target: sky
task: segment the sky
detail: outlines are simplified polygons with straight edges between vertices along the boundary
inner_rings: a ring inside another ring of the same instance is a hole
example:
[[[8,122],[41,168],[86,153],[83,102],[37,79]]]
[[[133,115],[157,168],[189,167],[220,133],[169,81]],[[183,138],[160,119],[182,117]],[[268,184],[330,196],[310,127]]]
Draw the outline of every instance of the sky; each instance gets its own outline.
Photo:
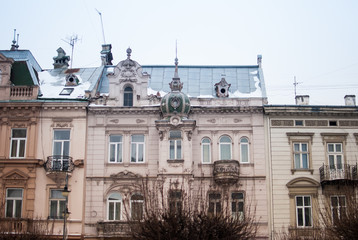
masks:
[[[43,69],[53,68],[53,57],[58,55],[56,51],[60,46],[66,51],[67,55],[71,55],[71,47],[68,43],[73,36],[79,37],[74,46],[73,67],[86,67],[99,66],[101,46],[104,42],[112,44],[113,64],[125,59],[128,46],[132,49],[132,59],[143,65],[174,65],[176,42],[179,65],[257,65],[257,55],[262,55],[262,65],[269,104],[295,104],[295,96],[294,79],[296,79],[296,95],[310,95],[310,105],[344,105],[344,95],[358,95],[358,1],[354,0],[193,0],[170,0],[64,0],[60,1],[38,0],[2,0],[0,19],[0,49],[9,50],[14,36],[14,28],[19,36],[19,49],[29,49]],[[102,32],[100,11],[102,17],[104,38]]]

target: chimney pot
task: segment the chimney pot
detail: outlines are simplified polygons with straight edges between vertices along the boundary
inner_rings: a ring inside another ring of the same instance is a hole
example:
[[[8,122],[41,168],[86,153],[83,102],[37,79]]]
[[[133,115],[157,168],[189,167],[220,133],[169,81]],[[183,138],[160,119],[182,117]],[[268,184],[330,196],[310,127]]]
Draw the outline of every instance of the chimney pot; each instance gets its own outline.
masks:
[[[345,101],[345,105],[348,106],[355,106],[356,104],[356,96],[354,95],[347,95],[344,97]]]
[[[295,98],[296,101],[296,105],[309,105],[309,95],[297,95]]]

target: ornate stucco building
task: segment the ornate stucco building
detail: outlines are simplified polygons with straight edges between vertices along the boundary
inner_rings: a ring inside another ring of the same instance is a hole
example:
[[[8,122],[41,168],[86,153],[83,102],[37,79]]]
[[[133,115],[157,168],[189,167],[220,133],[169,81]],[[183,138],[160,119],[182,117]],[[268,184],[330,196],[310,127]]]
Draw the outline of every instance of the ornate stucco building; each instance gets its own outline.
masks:
[[[354,95],[346,95],[345,100],[346,106],[325,106],[309,105],[309,96],[296,96],[296,105],[268,105],[264,107],[267,129],[267,149],[269,160],[268,172],[267,176],[271,179],[270,183],[271,187],[269,200],[272,214],[271,236],[279,236],[284,232],[300,237],[316,235],[321,223],[320,216],[336,218],[344,216],[349,201],[351,196],[356,197],[357,191],[356,186],[358,179],[357,173],[358,139],[358,113]],[[329,214],[324,213],[328,205]]]
[[[199,199],[205,202],[208,211],[214,214],[225,210],[236,216],[242,216],[247,205],[255,204],[255,218],[259,226],[258,238],[268,238],[267,186],[264,135],[263,105],[266,101],[265,85],[261,67],[261,56],[258,57],[258,65],[246,66],[179,66],[177,58],[174,66],[142,66],[131,58],[131,49],[127,49],[127,58],[114,66],[106,65],[102,79],[89,94],[86,175],[85,236],[90,239],[107,238],[118,236],[126,236],[126,221],[142,216],[137,207],[142,208],[147,194],[156,190],[149,187],[143,187],[143,178],[153,186],[158,183],[162,187],[163,199],[162,204],[171,207],[183,204],[188,199]]]

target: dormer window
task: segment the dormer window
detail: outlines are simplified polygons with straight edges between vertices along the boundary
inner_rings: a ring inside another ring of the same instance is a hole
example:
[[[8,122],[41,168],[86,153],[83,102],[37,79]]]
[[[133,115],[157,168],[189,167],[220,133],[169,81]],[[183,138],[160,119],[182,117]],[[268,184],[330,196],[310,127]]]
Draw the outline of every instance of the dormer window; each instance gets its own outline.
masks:
[[[77,86],[79,84],[79,80],[77,76],[74,74],[68,74],[66,77],[66,86]]]
[[[133,91],[132,87],[128,86],[126,88],[125,86],[124,92],[124,96],[123,94],[124,99],[123,106],[133,106]]]

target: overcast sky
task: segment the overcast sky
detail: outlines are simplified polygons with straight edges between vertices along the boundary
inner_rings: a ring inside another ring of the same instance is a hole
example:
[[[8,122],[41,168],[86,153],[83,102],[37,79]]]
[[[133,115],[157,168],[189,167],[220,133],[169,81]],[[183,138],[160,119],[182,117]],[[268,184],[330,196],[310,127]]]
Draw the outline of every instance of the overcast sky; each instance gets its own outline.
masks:
[[[269,104],[294,104],[294,76],[297,80],[297,95],[310,95],[310,104],[319,105],[344,105],[344,95],[358,95],[358,0],[231,0],[182,0],[178,1],[164,0],[111,0],[64,0],[60,1],[38,0],[3,0],[1,6],[0,23],[0,49],[9,49],[13,38],[13,29],[18,29],[20,49],[29,49],[43,69],[53,68],[53,57],[57,55],[56,48],[61,47],[71,56],[71,46],[65,42],[77,34],[79,39],[74,48],[73,67],[82,67],[99,66],[101,46],[104,42],[102,32],[100,16],[96,10],[102,13],[103,23],[106,43],[111,43],[115,64],[126,58],[126,49],[130,46],[132,50],[132,59],[143,65],[174,65],[176,39],[178,43],[179,65],[257,65],[257,55],[262,54],[262,62]]]

